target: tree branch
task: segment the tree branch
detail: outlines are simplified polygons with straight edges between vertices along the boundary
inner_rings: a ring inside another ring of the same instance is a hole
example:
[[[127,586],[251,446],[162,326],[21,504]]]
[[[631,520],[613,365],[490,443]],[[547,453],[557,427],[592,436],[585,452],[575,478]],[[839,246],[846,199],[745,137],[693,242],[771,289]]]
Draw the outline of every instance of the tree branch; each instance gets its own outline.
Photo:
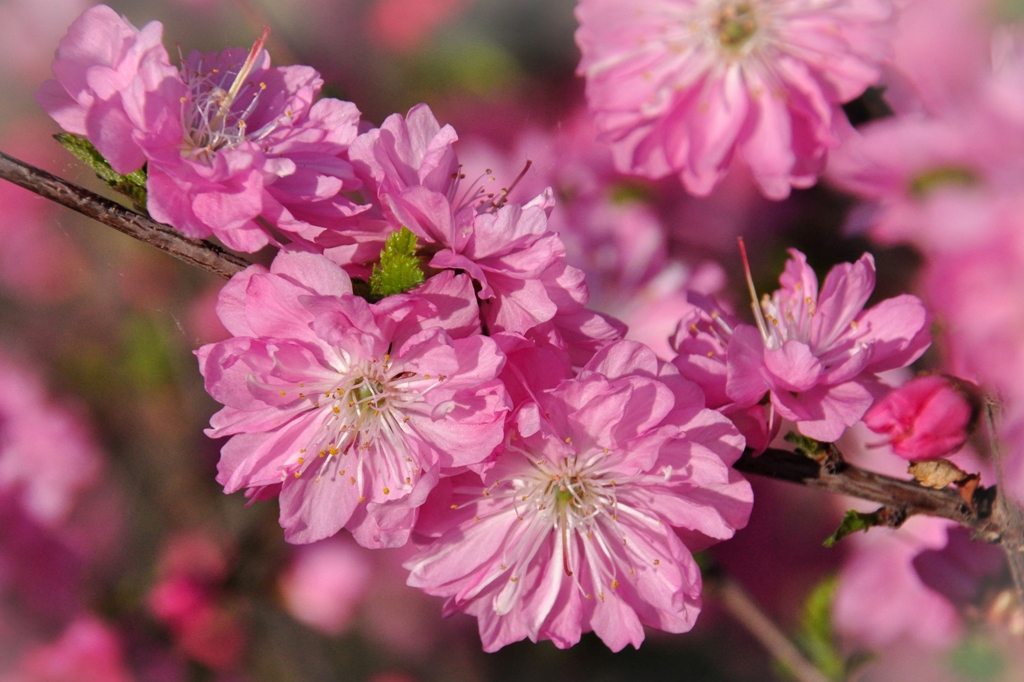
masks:
[[[192,239],[181,235],[172,228],[126,208],[115,202],[0,152],[0,177],[48,199],[52,200],[133,237],[150,244],[185,262],[227,279],[251,264],[247,260],[207,241]]]
[[[709,581],[709,586],[724,609],[746,628],[751,635],[800,682],[829,682],[829,678],[805,658],[801,652],[782,631],[761,609],[750,595],[739,585],[727,577]]]
[[[953,488],[935,489],[923,487],[914,481],[903,480],[862,469],[845,461],[833,444],[820,444],[825,449],[819,459],[784,450],[770,449],[755,457],[748,451],[733,465],[739,471],[790,482],[834,493],[872,501],[886,506],[893,521],[891,525],[898,526],[909,516],[921,514],[949,519],[974,531],[977,537],[991,543],[1000,544],[1006,553],[1018,591],[1024,588],[1024,531],[1016,505],[999,494],[996,487],[977,487],[968,502]]]

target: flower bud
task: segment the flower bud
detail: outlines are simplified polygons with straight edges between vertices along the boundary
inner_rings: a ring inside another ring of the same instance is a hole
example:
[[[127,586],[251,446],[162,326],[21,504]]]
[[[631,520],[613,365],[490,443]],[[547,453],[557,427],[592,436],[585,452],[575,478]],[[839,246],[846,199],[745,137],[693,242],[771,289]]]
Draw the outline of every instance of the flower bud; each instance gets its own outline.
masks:
[[[896,454],[905,459],[914,461],[941,458],[958,450],[966,441],[974,425],[978,412],[977,398],[970,383],[942,375],[930,375],[915,379],[894,390],[877,403],[865,414],[863,421],[872,431],[889,436],[888,443]]]

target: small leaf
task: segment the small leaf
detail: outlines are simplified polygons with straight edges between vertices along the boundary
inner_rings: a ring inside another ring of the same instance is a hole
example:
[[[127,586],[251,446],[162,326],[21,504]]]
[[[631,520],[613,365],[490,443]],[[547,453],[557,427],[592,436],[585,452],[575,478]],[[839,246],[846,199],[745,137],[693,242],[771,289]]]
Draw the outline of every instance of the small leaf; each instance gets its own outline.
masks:
[[[817,459],[821,456],[823,450],[822,443],[798,433],[794,431],[789,431],[784,438],[788,442],[795,446],[796,450],[805,456]]]
[[[864,513],[853,510],[848,510],[838,529],[832,535],[825,539],[824,546],[828,548],[832,547],[840,540],[847,536],[859,531],[866,531],[873,526],[884,525],[885,521],[881,517],[882,508],[878,511],[870,513]]]
[[[370,280],[370,289],[374,296],[384,297],[406,292],[423,283],[425,278],[419,260],[416,256],[417,244],[417,236],[406,228],[402,228],[388,237],[381,253],[380,265],[374,265]]]
[[[796,637],[798,643],[808,656],[809,660],[829,679],[843,679],[846,672],[846,663],[839,650],[832,624],[831,612],[838,580],[832,575],[819,582],[813,589],[804,603],[800,629]]]
[[[89,140],[83,137],[67,133],[59,133],[54,136],[57,141],[95,172],[99,178],[105,182],[113,189],[129,198],[137,210],[146,213],[146,188],[147,175],[145,167],[125,175],[120,174],[113,170],[109,163],[92,144]]]

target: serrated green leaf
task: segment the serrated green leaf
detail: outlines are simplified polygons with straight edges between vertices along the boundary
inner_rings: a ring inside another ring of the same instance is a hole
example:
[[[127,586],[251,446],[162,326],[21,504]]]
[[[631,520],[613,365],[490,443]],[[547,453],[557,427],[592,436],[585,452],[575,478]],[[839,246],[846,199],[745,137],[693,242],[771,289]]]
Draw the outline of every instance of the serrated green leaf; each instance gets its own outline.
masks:
[[[798,643],[813,664],[828,678],[838,680],[843,679],[846,672],[846,663],[837,646],[837,640],[832,625],[831,611],[838,582],[833,575],[819,582],[813,589],[804,604],[801,619],[801,626],[796,638]]]
[[[824,546],[828,548],[832,547],[840,540],[847,536],[859,531],[866,531],[873,526],[883,525],[878,511],[870,513],[864,513],[853,510],[848,510],[838,529],[832,535],[825,539]]]
[[[388,237],[381,253],[379,266],[375,264],[370,279],[371,293],[375,296],[384,297],[406,292],[423,283],[425,278],[420,262],[416,255],[418,245],[416,235],[403,226],[401,229]]]
[[[67,133],[59,133],[54,136],[57,141],[95,172],[97,176],[113,189],[129,198],[137,210],[146,213],[146,188],[147,173],[144,167],[126,175],[120,174],[113,170],[109,163],[87,138]]]

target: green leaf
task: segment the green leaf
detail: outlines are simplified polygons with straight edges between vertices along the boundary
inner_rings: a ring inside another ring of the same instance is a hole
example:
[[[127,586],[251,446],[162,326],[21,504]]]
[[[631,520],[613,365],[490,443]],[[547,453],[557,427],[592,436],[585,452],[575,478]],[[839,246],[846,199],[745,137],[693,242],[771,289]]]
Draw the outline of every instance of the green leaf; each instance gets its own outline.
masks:
[[[863,513],[853,510],[848,510],[838,529],[832,535],[825,539],[824,546],[828,548],[832,547],[840,540],[847,536],[859,531],[866,531],[873,526],[884,525],[880,513],[882,509],[871,513]]]
[[[105,182],[114,190],[128,197],[136,209],[144,213],[146,212],[146,186],[147,174],[145,168],[134,171],[126,175],[122,175],[113,170],[109,163],[87,138],[67,133],[59,133],[54,136],[56,140],[96,173],[99,178]]]
[[[822,444],[818,441],[802,435],[794,431],[789,431],[784,438],[788,442],[795,446],[796,450],[807,457],[816,458],[820,456],[823,450]]]
[[[402,293],[412,289],[424,282],[424,274],[419,260],[416,255],[417,245],[417,236],[406,228],[402,228],[388,237],[380,257],[380,265],[374,265],[370,280],[371,293],[375,296],[384,297]]]
[[[846,672],[846,663],[838,648],[837,639],[832,627],[831,612],[838,581],[833,575],[821,581],[814,587],[803,606],[800,629],[796,637],[797,642],[807,655],[810,661],[828,678],[838,680],[843,679]]]

